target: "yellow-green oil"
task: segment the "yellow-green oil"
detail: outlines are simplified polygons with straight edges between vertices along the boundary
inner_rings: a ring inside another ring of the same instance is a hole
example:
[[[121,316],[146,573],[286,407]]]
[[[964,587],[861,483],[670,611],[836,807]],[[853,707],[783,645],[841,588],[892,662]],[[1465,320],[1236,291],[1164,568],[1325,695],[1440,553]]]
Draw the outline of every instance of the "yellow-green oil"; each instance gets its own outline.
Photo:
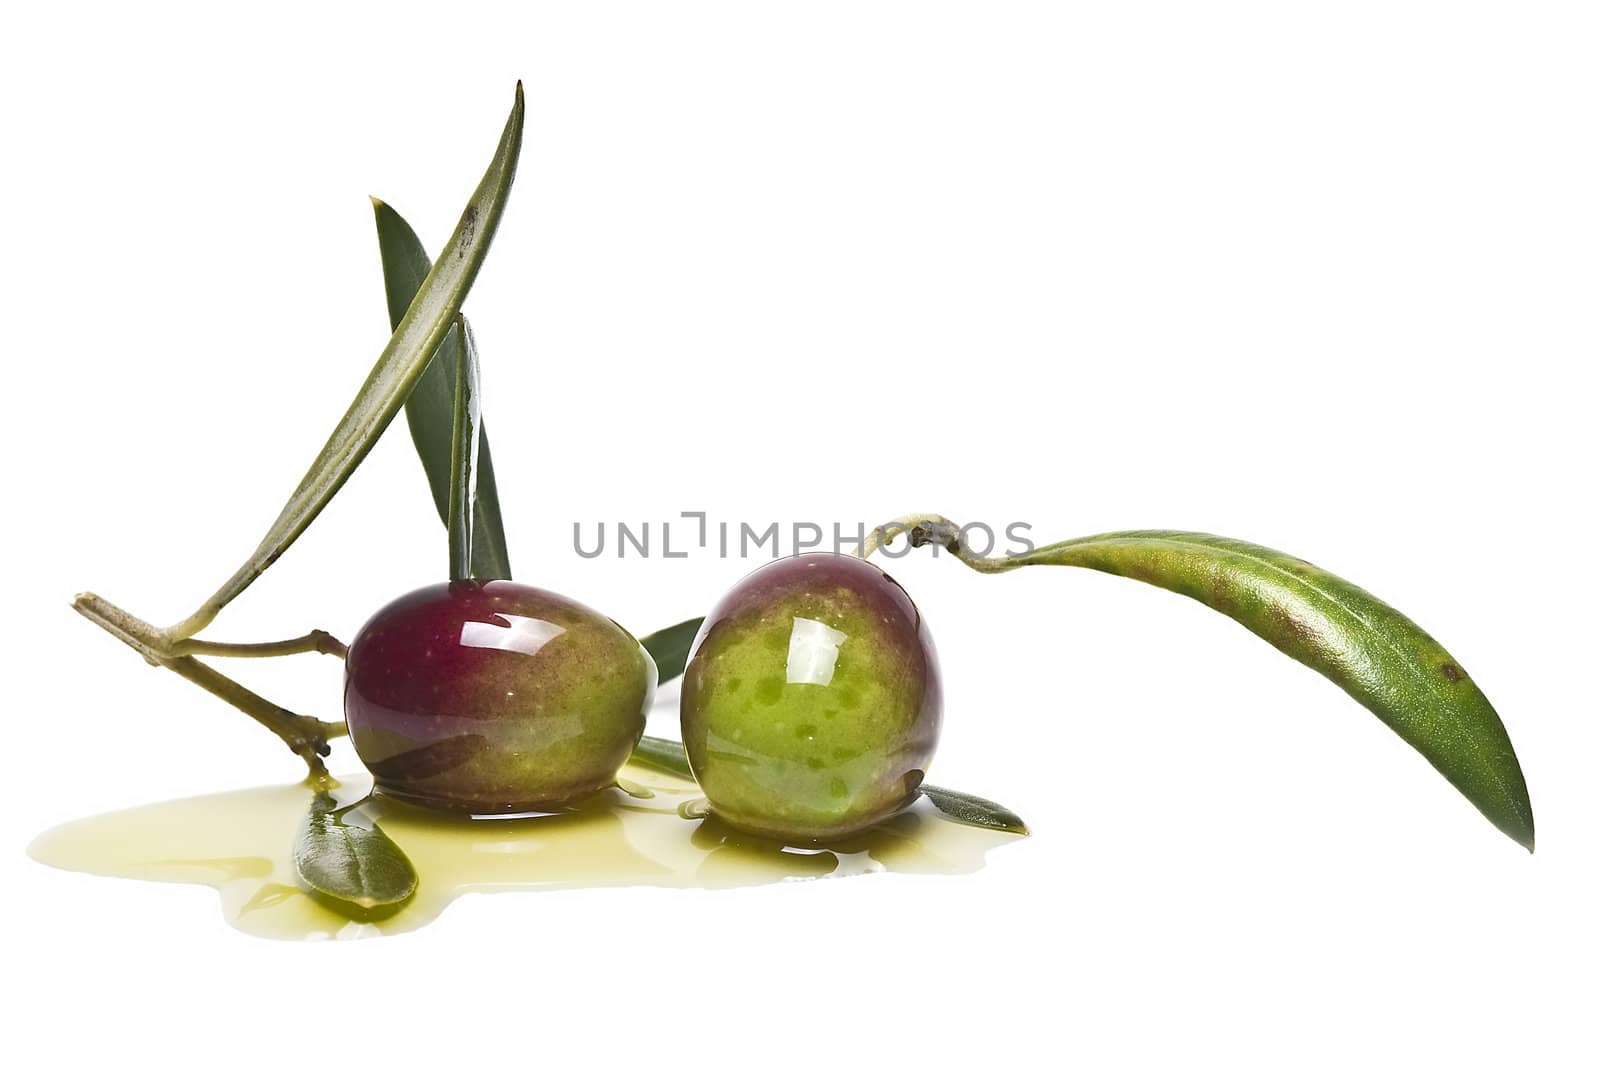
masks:
[[[447,816],[375,797],[361,807],[404,851],[419,874],[418,892],[396,913],[380,921],[354,922],[297,888],[290,856],[295,835],[312,797],[302,785],[264,787],[159,803],[71,822],[41,834],[28,849],[34,859],[57,868],[108,876],[208,885],[218,889],[226,921],[249,934],[280,939],[318,939],[375,936],[413,930],[432,921],[457,897],[467,893],[641,885],[680,888],[724,888],[881,872],[955,874],[979,870],[989,850],[1019,837],[951,822],[925,800],[863,835],[826,847],[795,848],[744,836],[710,818],[695,820],[698,791],[691,781],[634,764],[624,769],[625,791],[615,788],[572,810],[557,814],[490,819]],[[343,779],[339,801],[354,802],[367,794],[371,781],[363,775]]]

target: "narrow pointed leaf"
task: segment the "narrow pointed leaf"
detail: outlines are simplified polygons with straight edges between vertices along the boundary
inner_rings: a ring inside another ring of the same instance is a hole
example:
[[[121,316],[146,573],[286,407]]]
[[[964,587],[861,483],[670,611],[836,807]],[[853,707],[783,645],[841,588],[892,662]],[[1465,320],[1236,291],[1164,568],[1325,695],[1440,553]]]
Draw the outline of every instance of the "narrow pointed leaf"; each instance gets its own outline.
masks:
[[[515,101],[488,169],[471,197],[439,261],[426,276],[363,386],[255,552],[199,611],[170,631],[179,636],[193,635],[275,561],[312,522],[366,456],[395,415],[454,322],[490,246],[514,178],[521,142],[524,111],[523,93],[519,83]]]
[[[492,456],[484,423],[480,417],[477,461],[478,473],[475,482],[473,536],[473,577],[486,580],[510,580],[512,576]]]
[[[677,741],[643,735],[635,748],[630,761],[677,775],[686,779],[694,780],[683,745]]]
[[[474,500],[474,481],[479,434],[479,399],[476,349],[470,329],[464,317],[458,316],[452,425],[451,475],[447,521],[451,580],[463,580],[472,577],[472,563]]]
[[[1534,822],[1524,777],[1505,727],[1490,703],[1454,657],[1409,618],[1360,588],[1298,558],[1246,542],[1199,533],[1172,531],[1128,531],[1088,537],[1045,546],[1019,556],[968,561],[977,570],[998,572],[1029,565],[1079,566],[1131,578],[1185,595],[1227,615],[1286,654],[1330,678],[1424,756],[1498,828],[1531,851],[1534,845]]]
[[[460,332],[451,330],[413,388],[405,406],[408,427],[431,490],[441,522],[448,525],[451,465],[454,380]],[[432,263],[422,243],[407,221],[387,203],[373,200],[391,327],[399,323]],[[473,514],[472,575],[481,579],[511,579],[511,572],[486,426],[480,421],[477,452],[478,463]]]
[[[293,861],[298,883],[321,902],[349,917],[364,921],[385,917],[399,910],[416,892],[418,881],[413,865],[397,845],[379,828],[348,824],[330,795],[322,791],[315,795],[294,844]]]
[[[697,617],[655,632],[642,638],[640,642],[651,655],[656,663],[658,671],[658,683],[665,683],[681,675],[684,671],[691,647],[704,618]]]
[[[982,797],[929,785],[922,785],[921,791],[935,807],[952,819],[965,824],[1023,835],[1028,835],[1027,825],[1017,814],[1004,806]]]

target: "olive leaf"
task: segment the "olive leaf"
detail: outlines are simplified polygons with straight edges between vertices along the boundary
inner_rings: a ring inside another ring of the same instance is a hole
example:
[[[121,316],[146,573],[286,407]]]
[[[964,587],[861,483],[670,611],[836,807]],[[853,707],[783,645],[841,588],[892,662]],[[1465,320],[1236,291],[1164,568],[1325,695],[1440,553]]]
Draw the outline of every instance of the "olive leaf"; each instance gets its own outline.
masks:
[[[1023,835],[1029,832],[1025,823],[1017,814],[1004,806],[982,797],[929,785],[922,785],[921,792],[935,807],[952,819],[965,824]]]
[[[645,735],[641,737],[634,750],[630,761],[679,776],[688,780],[694,780],[683,745],[677,741]]]
[[[684,671],[692,645],[704,618],[698,617],[687,620],[645,636],[639,641],[655,661],[658,669],[658,683],[665,683],[681,675]]]
[[[472,576],[474,533],[474,499],[473,486],[480,435],[480,411],[476,348],[471,331],[463,316],[457,316],[457,337],[451,441],[450,488],[447,522],[451,581],[464,580]]]
[[[1127,577],[1183,594],[1227,615],[1287,655],[1331,679],[1410,744],[1498,828],[1532,852],[1534,845],[1534,820],[1524,777],[1505,727],[1491,704],[1454,657],[1410,619],[1364,590],[1299,558],[1246,542],[1200,533],[1159,530],[1118,532],[1053,543],[1013,557],[979,558],[941,538],[967,565],[988,573],[1035,565],[1078,566]]]
[[[405,405],[408,427],[431,490],[440,521],[448,526],[451,488],[455,383],[461,340],[466,332],[464,318],[458,318],[461,326],[452,328],[418,379]],[[372,198],[391,327],[397,326],[432,265],[420,239],[406,220],[387,203]],[[472,575],[481,579],[508,579],[512,578],[487,429],[480,420],[477,444],[477,470],[472,517]]]
[[[198,611],[168,631],[174,637],[185,638],[199,631],[285,552],[320,513],[369,452],[406,399],[423,370],[451,328],[492,242],[515,174],[521,143],[524,113],[523,91],[519,82],[513,106],[494,155],[436,264],[430,269],[356,397],[254,553]]]
[[[301,827],[293,849],[293,864],[298,883],[311,895],[335,911],[362,922],[384,918],[398,911],[415,893],[419,882],[413,865],[397,845],[378,827],[350,824],[344,819],[352,808],[338,808],[329,792],[316,792]]]

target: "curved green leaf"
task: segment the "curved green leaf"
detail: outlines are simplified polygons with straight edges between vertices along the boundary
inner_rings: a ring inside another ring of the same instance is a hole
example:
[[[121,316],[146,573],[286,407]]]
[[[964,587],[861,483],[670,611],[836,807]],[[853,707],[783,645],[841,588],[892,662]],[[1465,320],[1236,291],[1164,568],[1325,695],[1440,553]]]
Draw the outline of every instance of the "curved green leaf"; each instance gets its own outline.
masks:
[[[299,885],[321,902],[347,916],[362,921],[383,918],[399,910],[416,893],[418,878],[410,861],[388,836],[375,827],[347,824],[344,817],[349,809],[338,809],[329,793],[317,792],[294,844],[293,863]]]
[[[1128,577],[1188,596],[1234,619],[1284,653],[1331,679],[1415,748],[1503,832],[1531,851],[1534,845],[1534,822],[1524,777],[1507,732],[1493,707],[1454,657],[1407,617],[1362,589],[1300,559],[1250,543],[1199,533],[1172,531],[1128,531],[1070,540],[1007,558],[962,559],[980,571],[999,572],[1030,565],[1079,566]]]
[[[472,575],[474,532],[473,528],[474,506],[473,480],[476,469],[476,456],[480,435],[480,407],[475,342],[464,316],[457,316],[458,343],[453,387],[452,442],[449,501],[447,515],[450,577],[452,581],[469,579]]]
[[[688,780],[694,780],[683,745],[677,741],[645,735],[641,737],[629,761],[677,775]]]
[[[498,225],[515,174],[522,136],[524,103],[521,83],[492,161],[468,203],[440,259],[428,273],[358,394],[254,553],[199,610],[168,632],[180,638],[194,635],[273,563],[305,530],[364,459],[397,412],[452,325],[486,255]]]
[[[449,525],[453,403],[462,329],[451,329],[415,384],[405,404],[408,427],[442,523]],[[372,198],[391,326],[397,326],[433,264],[419,238],[405,219],[388,204]],[[478,465],[472,514],[472,575],[481,579],[511,579],[511,571],[486,426],[480,420],[477,451]]]
[[[924,784],[920,790],[935,807],[952,819],[970,825],[1023,835],[1028,835],[1027,825],[1017,814],[1002,805],[978,796]]]
[[[690,619],[643,637],[640,642],[651,655],[656,663],[658,671],[658,683],[665,683],[681,675],[684,671],[692,645],[704,618],[699,617]]]

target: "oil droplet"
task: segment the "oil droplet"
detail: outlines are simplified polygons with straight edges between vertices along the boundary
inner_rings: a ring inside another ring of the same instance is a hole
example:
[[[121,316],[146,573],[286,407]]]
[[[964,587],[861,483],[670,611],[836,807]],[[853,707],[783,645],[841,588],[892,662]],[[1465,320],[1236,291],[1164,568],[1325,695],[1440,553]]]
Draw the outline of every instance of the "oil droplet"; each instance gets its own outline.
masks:
[[[668,773],[630,764],[625,770],[630,788],[650,791],[645,799],[610,790],[574,810],[555,814],[486,820],[443,815],[377,797],[360,806],[406,853],[420,875],[417,895],[396,914],[375,922],[354,922],[319,903],[296,886],[289,850],[312,796],[302,785],[270,786],[153,804],[71,822],[41,834],[28,848],[33,859],[62,869],[145,880],[210,885],[218,890],[226,922],[251,935],[282,939],[358,938],[404,932],[431,923],[454,899],[467,893],[634,885],[681,888],[725,888],[882,872],[957,874],[979,870],[988,851],[1020,837],[952,822],[923,800],[870,832],[834,846],[795,848],[738,834],[716,820],[687,821],[677,812],[700,796],[697,785]],[[358,801],[371,787],[365,774],[341,778],[340,803]]]

